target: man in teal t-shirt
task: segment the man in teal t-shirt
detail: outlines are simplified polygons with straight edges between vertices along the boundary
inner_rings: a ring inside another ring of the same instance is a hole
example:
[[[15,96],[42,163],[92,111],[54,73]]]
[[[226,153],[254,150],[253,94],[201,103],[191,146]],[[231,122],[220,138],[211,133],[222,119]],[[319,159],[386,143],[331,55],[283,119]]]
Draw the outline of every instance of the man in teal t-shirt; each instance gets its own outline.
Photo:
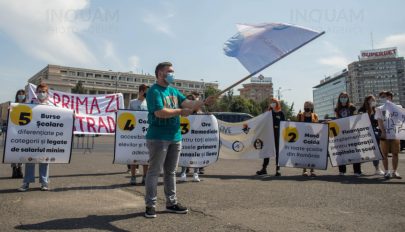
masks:
[[[180,116],[188,116],[205,104],[211,104],[215,101],[215,97],[208,97],[204,102],[187,100],[176,88],[170,86],[174,81],[174,70],[171,63],[164,62],[157,65],[155,70],[156,82],[148,91],[146,97],[148,109],[148,121],[149,127],[146,136],[147,145],[149,152],[149,168],[146,178],[146,186],[145,202],[146,206],[145,217],[150,218],[156,218],[157,187],[159,174],[162,167],[164,172],[164,185],[166,200],[166,209],[170,212],[186,214],[189,210],[177,202],[176,191],[176,170],[181,150],[181,145]]]

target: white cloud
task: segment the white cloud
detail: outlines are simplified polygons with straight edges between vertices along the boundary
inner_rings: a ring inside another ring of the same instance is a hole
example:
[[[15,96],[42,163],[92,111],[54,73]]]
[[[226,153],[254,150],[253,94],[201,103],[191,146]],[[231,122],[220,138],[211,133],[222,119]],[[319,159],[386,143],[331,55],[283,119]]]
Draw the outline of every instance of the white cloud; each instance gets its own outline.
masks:
[[[396,47],[397,47],[399,51],[398,53],[401,55],[405,54],[405,33],[403,34],[397,34],[388,36],[384,38],[381,42],[377,44],[377,48]]]
[[[342,56],[330,56],[328,57],[327,57],[319,59],[319,63],[321,64],[330,66],[338,68],[345,68],[349,64],[349,60]]]
[[[43,0],[31,1],[13,0],[15,1],[0,0],[0,29],[12,39],[22,51],[37,59],[50,63],[66,65],[71,64],[94,65],[98,62],[96,58],[78,34],[90,26],[90,22],[84,22],[75,18],[79,11],[86,9],[89,5],[89,0],[83,0],[66,1],[62,0]]]
[[[350,61],[349,60],[340,49],[331,43],[324,41],[323,46],[324,46],[323,50],[326,51],[326,55],[319,59],[317,60],[320,64],[329,66],[332,68],[339,69],[346,68]]]
[[[143,21],[151,26],[157,31],[166,35],[170,37],[175,37],[175,35],[172,30],[170,25],[168,24],[167,19],[173,17],[173,15],[171,14],[165,17],[160,17],[155,14],[151,13],[147,13],[146,16],[143,17]]]
[[[135,69],[140,67],[140,58],[138,56],[134,55],[133,55],[129,57],[128,60],[130,68],[131,69]]]

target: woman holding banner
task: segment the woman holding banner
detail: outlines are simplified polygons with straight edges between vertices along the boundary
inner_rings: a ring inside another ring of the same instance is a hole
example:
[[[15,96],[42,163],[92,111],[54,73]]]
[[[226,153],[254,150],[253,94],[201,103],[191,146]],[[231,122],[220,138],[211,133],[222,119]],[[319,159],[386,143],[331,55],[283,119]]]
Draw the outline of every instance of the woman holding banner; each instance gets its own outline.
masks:
[[[355,111],[356,111],[356,107],[350,102],[349,95],[345,92],[343,92],[339,94],[337,104],[335,110],[335,114],[337,118],[343,118],[353,116]],[[354,163],[353,166],[354,173],[357,177],[362,175],[360,163]],[[346,172],[346,165],[339,165],[339,175],[343,176]]]
[[[13,163],[11,164],[12,170],[12,178],[23,178],[22,165],[22,163],[17,163],[19,164]],[[21,89],[16,92],[15,101],[17,103],[25,103],[26,99],[26,95],[25,90]]]
[[[29,188],[29,184],[31,183],[35,183],[35,163],[26,163],[25,166],[25,176],[23,181],[23,185],[17,190],[22,192],[26,192]],[[36,91],[37,98],[30,103],[36,104],[49,105],[54,105],[48,101],[48,87],[46,84],[42,83],[37,86]],[[49,164],[47,163],[39,163],[39,180],[41,184],[41,191],[48,191],[49,189],[48,185],[49,183]]]
[[[281,105],[279,100],[275,98],[271,98],[270,104],[269,111],[272,111],[273,123],[276,153],[276,172],[275,176],[281,176],[280,170],[280,166],[278,166],[279,150],[280,124],[281,121],[285,121],[285,116],[281,109]],[[257,175],[266,175],[267,173],[267,167],[269,163],[270,159],[271,158],[264,158],[262,166],[262,169],[256,172]]]
[[[380,136],[381,132],[378,126],[378,121],[375,117],[376,109],[375,111],[376,104],[376,100],[374,96],[370,95],[366,97],[365,98],[362,106],[358,111],[359,114],[363,113],[367,113],[369,116],[372,127],[378,144],[380,143]],[[379,167],[379,160],[373,160],[373,164],[375,168],[375,175],[384,175],[384,173]]]
[[[304,112],[302,113],[300,112],[297,116],[297,120],[300,122],[306,122],[313,123],[318,122],[318,116],[317,114],[313,112],[314,108],[314,104],[310,101],[306,101],[304,104]],[[313,168],[310,169],[310,174],[308,174],[306,167],[305,169],[304,167],[302,176],[316,176],[316,175]]]

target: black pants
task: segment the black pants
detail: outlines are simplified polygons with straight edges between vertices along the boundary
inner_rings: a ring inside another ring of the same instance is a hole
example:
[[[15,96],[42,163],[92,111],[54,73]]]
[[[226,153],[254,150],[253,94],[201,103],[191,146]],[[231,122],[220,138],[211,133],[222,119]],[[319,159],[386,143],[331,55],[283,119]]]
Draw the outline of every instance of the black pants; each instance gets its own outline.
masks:
[[[359,163],[354,163],[353,166],[353,170],[355,174],[359,174],[363,173],[361,171],[361,164]],[[340,165],[339,168],[339,172],[346,173],[346,165]]]
[[[279,137],[278,133],[275,133],[275,142],[276,158],[276,171],[279,171],[280,169],[279,165],[278,167],[279,151]],[[264,158],[263,160],[262,169],[265,170],[266,170],[270,160],[270,158]]]

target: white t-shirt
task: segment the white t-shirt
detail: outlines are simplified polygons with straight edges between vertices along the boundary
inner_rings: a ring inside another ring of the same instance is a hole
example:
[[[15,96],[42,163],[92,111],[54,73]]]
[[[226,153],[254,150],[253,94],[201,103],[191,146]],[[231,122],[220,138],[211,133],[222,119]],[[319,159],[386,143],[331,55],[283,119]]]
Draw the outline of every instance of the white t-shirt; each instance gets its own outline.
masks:
[[[129,106],[128,108],[132,110],[146,111],[148,110],[147,107],[147,102],[145,98],[143,101],[136,99],[134,99],[130,101]]]
[[[379,119],[384,120],[385,110],[385,104],[383,105],[375,108],[376,113],[375,111],[375,119],[377,120]],[[388,104],[393,104],[395,103],[389,102],[385,103]],[[400,105],[395,105],[398,107],[402,108],[402,106]]]

